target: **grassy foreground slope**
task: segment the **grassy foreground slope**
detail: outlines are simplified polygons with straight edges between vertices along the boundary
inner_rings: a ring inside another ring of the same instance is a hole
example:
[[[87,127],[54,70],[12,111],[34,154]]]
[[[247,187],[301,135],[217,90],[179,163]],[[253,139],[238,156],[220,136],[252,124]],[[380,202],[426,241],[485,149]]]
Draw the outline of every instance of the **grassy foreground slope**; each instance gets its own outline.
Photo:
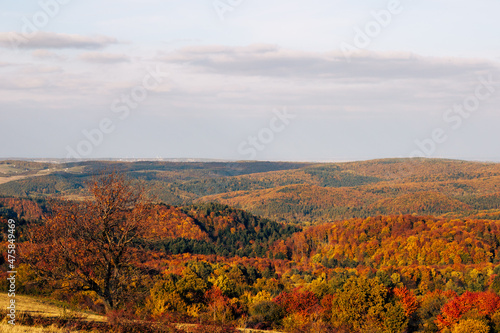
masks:
[[[43,315],[48,317],[71,316],[77,316],[87,320],[104,322],[106,320],[104,316],[86,312],[69,309],[59,302],[59,304],[52,300],[47,300],[40,298],[30,296],[16,295],[16,311],[20,313],[26,313],[32,315]],[[7,294],[0,293],[0,305],[3,310],[8,306],[10,299]]]

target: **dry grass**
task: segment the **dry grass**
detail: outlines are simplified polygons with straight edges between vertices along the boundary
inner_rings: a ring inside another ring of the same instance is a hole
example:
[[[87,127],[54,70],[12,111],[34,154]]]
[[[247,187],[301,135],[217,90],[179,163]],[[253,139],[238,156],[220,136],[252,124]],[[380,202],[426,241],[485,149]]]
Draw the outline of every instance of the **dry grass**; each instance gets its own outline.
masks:
[[[72,201],[82,201],[87,200],[91,197],[79,194],[69,194],[67,195],[63,195],[62,194],[61,199]]]
[[[7,323],[1,323],[0,326],[0,333],[19,333],[23,332],[36,333],[65,333],[72,332],[67,330],[66,330],[58,328],[54,326],[44,328],[42,327],[34,327],[18,325],[11,325]],[[72,331],[75,332],[77,331]]]
[[[55,169],[43,169],[45,170],[41,170],[34,174],[30,174],[9,176],[1,175],[0,178],[0,184],[4,184],[13,181],[21,180],[27,178],[39,176],[48,175],[55,171]]]
[[[23,175],[25,176],[7,176],[9,177],[0,176],[0,184],[4,184],[13,181],[15,181],[27,178],[28,177],[30,177],[27,175]]]
[[[54,304],[50,301],[28,296],[16,295],[16,316],[18,320],[22,318],[24,313],[34,316],[39,316],[56,318],[67,317],[65,318],[73,317],[96,322],[107,322],[106,317],[98,315],[86,313],[81,311],[75,311],[67,310],[60,306]],[[66,333],[81,332],[91,333],[94,331],[79,331],[60,328],[54,325],[47,327],[36,326],[38,327],[18,325],[9,325],[6,318],[0,322],[0,333],[8,332],[19,333],[23,332],[34,333]],[[266,331],[250,329],[237,328],[238,331],[245,333],[283,333],[276,331]],[[176,327],[180,330],[189,332],[199,325],[192,324],[177,324]],[[5,309],[10,299],[3,292],[0,296],[0,307]]]
[[[16,312],[21,313],[22,311],[31,315],[36,315],[49,317],[72,316],[80,317],[90,321],[105,322],[106,318],[103,316],[77,311],[66,310],[60,306],[52,304],[48,301],[32,297],[26,296],[16,295]],[[2,293],[0,296],[0,307],[6,309],[10,299],[7,295]]]

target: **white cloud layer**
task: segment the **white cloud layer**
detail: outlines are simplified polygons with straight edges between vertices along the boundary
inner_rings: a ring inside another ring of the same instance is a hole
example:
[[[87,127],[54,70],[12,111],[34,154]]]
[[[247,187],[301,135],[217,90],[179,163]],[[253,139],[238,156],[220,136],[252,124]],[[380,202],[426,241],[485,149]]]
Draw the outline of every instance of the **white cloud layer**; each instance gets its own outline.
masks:
[[[131,60],[130,59],[127,55],[123,54],[108,53],[98,52],[88,52],[81,55],[80,54],[80,59],[87,62],[93,63],[108,64],[124,62],[128,62]]]
[[[0,46],[6,48],[19,49],[17,48],[34,49],[99,49],[113,44],[117,44],[118,40],[115,38],[104,36],[87,36],[72,34],[45,32],[37,32],[30,35],[26,35],[21,33],[10,31],[12,32],[0,32]]]
[[[275,45],[257,44],[243,47],[234,47],[215,45],[186,47],[160,58],[167,63],[178,63],[199,68],[205,71],[230,75],[259,76],[294,77],[341,78],[382,78],[386,79],[405,78],[428,78],[449,77],[466,73],[478,73],[495,69],[497,66],[489,61],[474,59],[423,57],[407,52],[360,52],[352,56],[352,61],[348,62],[342,52],[335,51],[331,52],[319,53],[282,49]]]

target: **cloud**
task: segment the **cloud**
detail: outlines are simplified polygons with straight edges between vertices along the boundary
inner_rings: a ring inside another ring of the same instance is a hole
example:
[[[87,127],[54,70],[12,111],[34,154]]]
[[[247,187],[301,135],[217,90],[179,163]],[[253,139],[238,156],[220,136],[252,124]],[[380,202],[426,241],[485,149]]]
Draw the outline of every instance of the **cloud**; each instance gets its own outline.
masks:
[[[37,49],[32,52],[32,56],[39,59],[46,60],[51,60],[64,61],[68,59],[55,53],[45,49]]]
[[[47,74],[55,74],[53,73],[59,74],[64,73],[64,69],[58,66],[53,66],[37,64],[38,65],[31,65],[25,66],[19,69],[19,73],[23,73],[28,75],[31,77],[33,77],[40,74],[42,75]]]
[[[35,89],[46,88],[48,85],[47,81],[42,78],[37,77],[19,76],[7,82],[2,82],[0,85],[0,90],[19,90],[23,91],[31,89]]]
[[[233,47],[216,45],[185,47],[164,56],[160,59],[169,63],[179,63],[194,67],[204,71],[231,75],[286,77],[346,78],[382,78],[387,79],[452,77],[466,73],[480,73],[490,71],[498,68],[489,61],[478,59],[444,58],[423,57],[410,53],[403,53],[387,52],[381,53],[365,51],[351,55],[351,61],[347,62],[342,52],[338,51],[320,53],[281,49],[275,45],[261,44],[257,44],[244,47]]]
[[[128,62],[131,60],[130,59],[127,55],[123,54],[108,53],[92,52],[88,52],[83,54],[79,57],[79,58],[84,61],[92,63],[99,63],[104,64],[124,62]]]
[[[0,47],[8,48],[45,49],[99,49],[110,45],[119,43],[116,38],[105,36],[87,36],[72,34],[68,34],[48,32],[38,32],[32,36],[25,36],[22,34],[15,32],[0,32]]]

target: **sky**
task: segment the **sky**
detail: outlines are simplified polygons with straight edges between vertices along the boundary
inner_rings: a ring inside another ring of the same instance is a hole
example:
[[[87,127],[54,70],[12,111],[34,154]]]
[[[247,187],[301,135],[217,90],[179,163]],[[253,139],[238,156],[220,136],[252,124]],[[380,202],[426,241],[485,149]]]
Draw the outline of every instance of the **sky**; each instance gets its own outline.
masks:
[[[0,0],[0,141],[0,158],[200,158],[234,160],[305,161],[341,161],[396,157],[421,157],[500,161],[500,109],[500,42],[498,37],[500,4],[497,0],[357,0],[266,0],[66,0],[14,1]]]

